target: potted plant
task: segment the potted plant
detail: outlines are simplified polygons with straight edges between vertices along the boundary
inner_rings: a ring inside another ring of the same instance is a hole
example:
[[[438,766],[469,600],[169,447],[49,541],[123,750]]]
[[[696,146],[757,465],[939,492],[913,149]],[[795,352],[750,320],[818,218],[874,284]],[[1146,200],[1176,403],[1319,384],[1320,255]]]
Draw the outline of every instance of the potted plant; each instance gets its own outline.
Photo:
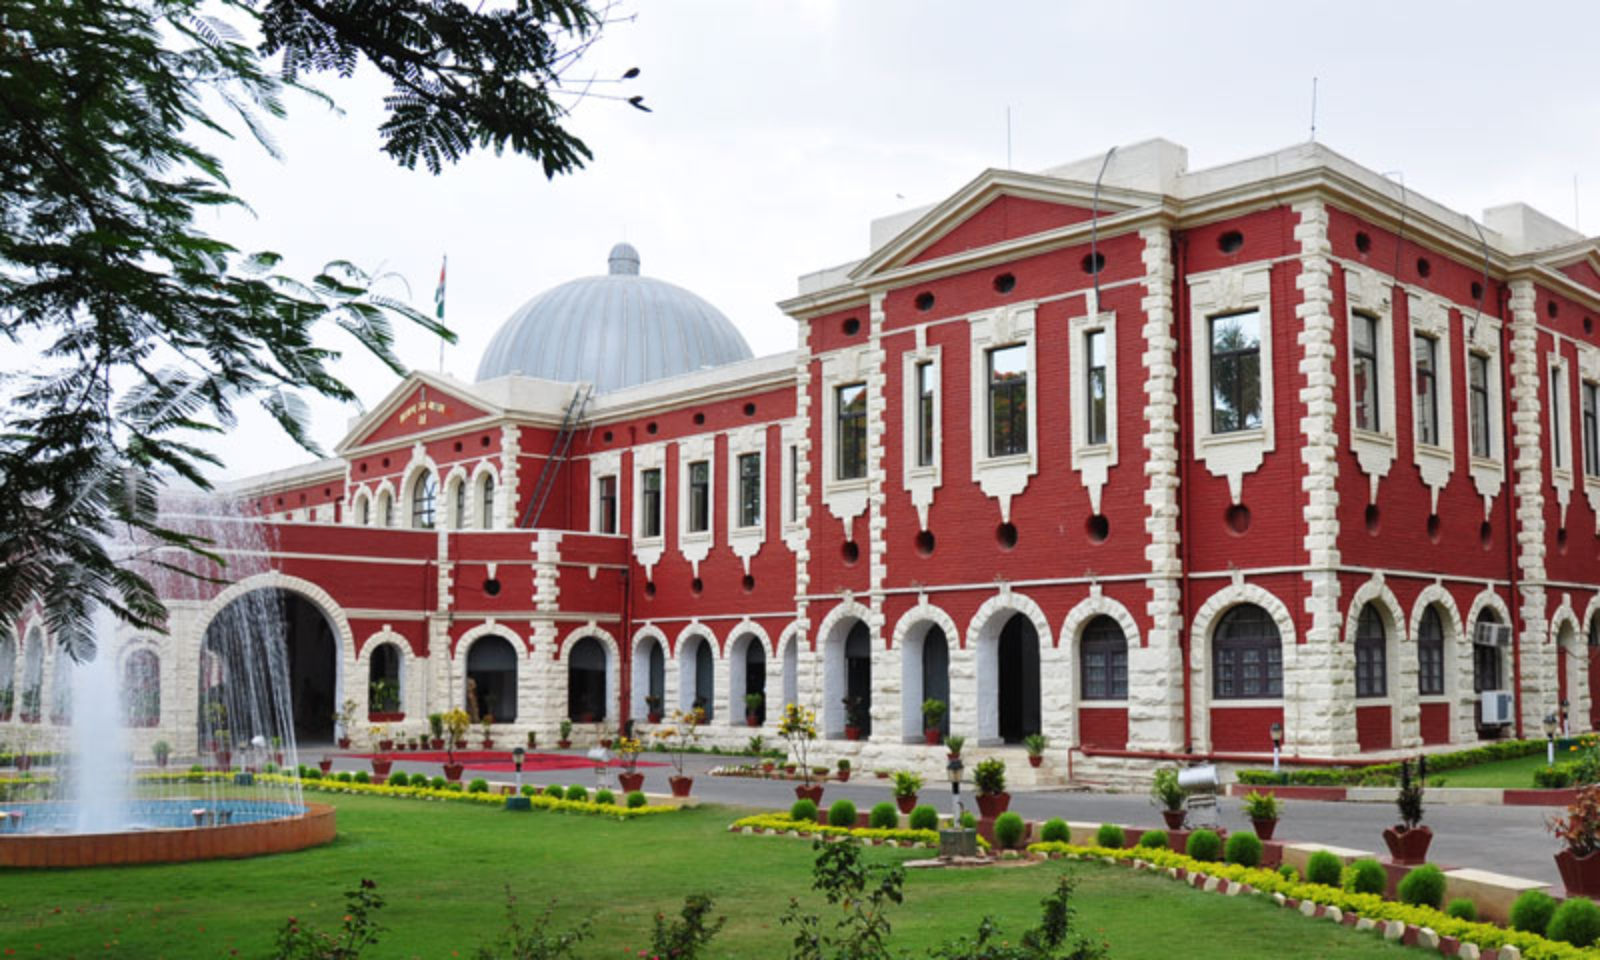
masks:
[[[979,809],[983,819],[992,820],[1008,810],[1010,797],[1006,790],[1006,767],[1004,761],[997,757],[990,757],[978,762],[974,768],[973,777]]]
[[[334,761],[331,756],[325,755],[318,761],[318,766],[321,772],[325,775],[330,773]]]
[[[282,739],[278,736],[273,736],[270,741],[273,751],[274,759],[274,763],[282,768],[284,761],[284,756],[282,750]]]
[[[1432,829],[1422,825],[1423,811],[1423,788],[1419,780],[1412,777],[1409,761],[1403,761],[1400,770],[1400,787],[1397,797],[1397,807],[1402,821],[1393,827],[1385,829],[1383,835],[1394,863],[1400,865],[1422,864],[1426,862],[1427,851],[1432,839]]]
[[[388,778],[393,763],[393,758],[382,755],[376,755],[370,758],[374,782],[381,783]]]
[[[746,722],[748,726],[753,727],[760,726],[760,715],[764,699],[763,695],[759,693],[750,693],[745,696],[746,714]]]
[[[841,783],[848,782],[851,771],[851,761],[847,758],[839,758],[836,764],[837,774],[837,778]]]
[[[428,715],[429,728],[431,735],[430,747],[434,750],[444,749],[444,713],[436,712]]]
[[[672,796],[680,798],[687,798],[692,790],[693,778],[685,774],[684,764],[687,751],[698,741],[700,724],[704,722],[704,714],[697,709],[675,713],[672,726],[655,731],[655,736],[664,742],[676,772],[669,780]]]
[[[369,738],[371,742],[375,743],[380,754],[393,751],[393,739],[389,736],[386,725],[380,724],[375,724],[371,726]]]
[[[813,785],[811,779],[811,768],[807,762],[810,746],[817,736],[815,713],[792,703],[785,706],[783,717],[778,726],[778,734],[788,742],[791,757],[794,762],[785,765],[786,771],[792,774],[797,768],[802,771],[803,784],[795,787],[796,796],[820,804],[824,787],[820,784]]]
[[[895,771],[893,775],[894,779],[893,793],[897,806],[902,814],[909,815],[916,806],[919,792],[925,782],[920,775],[910,771]]]
[[[570,736],[573,726],[571,719],[562,719],[559,724],[559,731],[558,746],[562,749],[567,749],[571,747],[571,741]]]
[[[1565,815],[1552,818],[1547,826],[1565,847],[1554,856],[1569,898],[1600,896],[1600,785],[1580,787],[1572,804],[1567,807]]]
[[[1263,841],[1272,839],[1279,816],[1279,802],[1274,794],[1251,791],[1243,798],[1246,815],[1251,820],[1257,837]]]
[[[1048,737],[1038,732],[1025,737],[1023,742],[1026,750],[1030,766],[1036,768],[1041,767],[1044,757],[1044,753],[1049,743]]]
[[[1183,829],[1187,814],[1184,789],[1180,786],[1177,768],[1161,768],[1156,771],[1151,790],[1152,801],[1161,809],[1162,815],[1168,829],[1174,831]]]
[[[952,735],[944,738],[944,742],[947,750],[947,760],[952,761],[959,759],[964,746],[965,738],[959,735]]]
[[[336,722],[338,733],[338,745],[340,749],[349,750],[351,743],[350,732],[353,727],[357,713],[360,705],[353,699],[346,699],[340,710],[335,713],[333,718]]]
[[[924,741],[926,745],[935,746],[939,744],[942,738],[942,720],[947,711],[947,704],[942,700],[935,698],[928,698],[922,703]]]
[[[527,750],[531,752],[532,751],[537,750],[537,732],[532,730],[531,730],[527,732]]]
[[[845,696],[841,701],[845,708],[845,735],[847,740],[856,741],[861,738],[865,717],[863,698],[856,696]]]
[[[774,770],[776,766],[776,762],[771,757],[764,757],[761,762],[761,766],[763,773],[770,775]]]
[[[406,744],[406,749],[413,752],[418,752],[421,748],[418,738],[414,737],[409,737]]]
[[[647,722],[651,724],[657,724],[661,722],[663,717],[662,709],[663,701],[661,697],[652,695],[648,695],[644,698],[647,708]]]
[[[168,765],[168,761],[171,753],[171,745],[164,739],[158,740],[152,745],[151,750],[158,767],[164,768]]]
[[[637,772],[637,759],[643,748],[641,743],[638,739],[623,737],[617,743],[616,751],[622,767],[619,779],[621,787],[625,794],[642,789],[644,774]]]
[[[399,689],[397,682],[384,678],[369,682],[369,716],[375,718],[391,719],[394,714],[398,713]]]
[[[467,713],[458,707],[442,715],[442,725],[449,732],[447,761],[444,765],[444,774],[450,782],[459,782],[465,765],[456,762],[454,755],[456,747],[464,743],[471,721]]]
[[[486,750],[492,749],[493,745],[492,730],[492,725],[494,721],[493,715],[485,713],[480,722],[482,742],[482,748]]]

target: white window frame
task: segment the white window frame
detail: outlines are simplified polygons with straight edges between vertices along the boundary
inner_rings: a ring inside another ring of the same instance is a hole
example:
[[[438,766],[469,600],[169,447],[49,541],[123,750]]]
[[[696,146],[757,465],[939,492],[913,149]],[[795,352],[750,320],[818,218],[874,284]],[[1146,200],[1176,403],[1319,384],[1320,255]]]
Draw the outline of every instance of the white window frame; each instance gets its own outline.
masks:
[[[634,557],[645,569],[647,581],[653,577],[653,567],[658,563],[664,551],[668,523],[667,506],[669,477],[666,467],[666,445],[661,442],[633,448],[631,469],[632,483],[629,513]],[[643,474],[652,469],[660,470],[662,479],[661,528],[659,537],[644,537]],[[680,464],[684,461],[680,455]]]
[[[692,564],[698,577],[698,564],[706,558],[715,544],[718,526],[715,517],[715,510],[717,463],[715,434],[703,434],[680,439],[676,444],[675,454],[677,459],[676,480],[678,494],[676,514],[677,533],[676,544],[678,553]],[[692,532],[690,522],[691,505],[690,488],[691,464],[704,461],[707,466],[707,491],[706,530]],[[666,475],[663,471],[663,513],[666,511],[665,491]]]
[[[1364,473],[1369,479],[1369,496],[1375,501],[1378,481],[1386,477],[1397,455],[1397,422],[1402,412],[1394,394],[1398,368],[1395,361],[1391,278],[1354,265],[1343,265],[1346,308],[1346,374],[1349,391],[1350,444]],[[1375,372],[1375,397],[1378,409],[1378,430],[1362,429],[1357,425],[1355,383],[1355,347],[1356,326],[1359,316],[1374,320],[1374,350],[1377,368]],[[1407,404],[1405,408],[1415,422],[1414,404]]]
[[[1453,385],[1451,309],[1447,301],[1432,294],[1408,292],[1408,332],[1413,349],[1406,376],[1410,401],[1407,405],[1413,427],[1413,461],[1431,494],[1431,512],[1437,512],[1439,494],[1450,479],[1456,464],[1454,416],[1456,394]],[[1435,375],[1435,404],[1437,412],[1438,444],[1422,443],[1415,428],[1417,417],[1417,381],[1414,343],[1417,336],[1429,337],[1434,341]]]
[[[784,510],[781,535],[785,545],[791,552],[798,553],[806,541],[806,493],[809,487],[800,470],[800,445],[804,439],[805,423],[797,419],[782,422],[780,451],[782,475],[780,479]]]
[[[727,432],[727,459],[726,474],[728,495],[726,499],[728,538],[729,546],[743,563],[745,575],[750,573],[750,560],[758,554],[765,542],[771,504],[770,481],[767,470],[770,460],[767,449],[768,429],[766,424],[758,424]],[[761,518],[757,524],[750,526],[741,525],[739,497],[739,464],[741,456],[754,455],[760,457],[760,484]]]
[[[929,510],[942,483],[944,386],[941,348],[926,343],[927,326],[917,327],[915,347],[902,353],[902,388],[903,430],[902,485],[917,510],[921,530],[926,530],[929,522]],[[931,464],[918,464],[920,407],[916,371],[927,363],[934,394],[933,425],[933,455]]]
[[[1192,399],[1192,423],[1196,452],[1212,475],[1227,479],[1233,503],[1241,503],[1243,477],[1257,471],[1275,446],[1275,413],[1273,319],[1270,264],[1262,263],[1196,274],[1189,277]],[[1250,429],[1217,433],[1212,428],[1211,343],[1211,318],[1253,310],[1260,316],[1261,426]]]
[[[1577,346],[1577,373],[1580,385],[1580,395],[1579,411],[1582,409],[1582,388],[1594,387],[1600,402],[1600,349],[1581,343]],[[1580,422],[1578,431],[1585,457],[1583,475],[1583,492],[1596,519],[1596,534],[1600,534],[1600,472],[1591,473],[1588,469],[1588,437]],[[1600,425],[1597,426],[1595,442],[1600,445]],[[1600,449],[1596,449],[1596,456],[1600,458]]]
[[[621,458],[621,451],[608,451],[591,456],[590,463],[589,531],[602,534],[603,528],[600,503],[601,479],[608,477],[614,478],[616,485],[617,507],[615,535],[626,535],[630,533],[629,518],[623,509],[623,496]]]
[[[1476,331],[1469,329],[1463,340],[1463,365],[1468,374],[1460,387],[1464,413],[1467,420],[1467,454],[1470,472],[1478,492],[1485,501],[1486,510],[1501,490],[1504,478],[1503,463],[1504,456],[1503,407],[1500,340],[1500,322],[1488,316],[1479,314],[1475,320]],[[1483,355],[1487,360],[1490,454],[1486,457],[1475,456],[1471,442],[1471,392],[1470,359],[1473,354]]]
[[[1571,501],[1575,475],[1574,462],[1579,451],[1573,439],[1579,436],[1579,431],[1575,430],[1572,415],[1572,364],[1563,352],[1564,341],[1557,338],[1547,366],[1550,399],[1547,422],[1550,433],[1551,481],[1559,508],[1559,526],[1565,529],[1567,513]],[[1557,458],[1557,442],[1561,456]]]
[[[1116,314],[1111,312],[1099,312],[1069,319],[1069,366],[1071,463],[1089,493],[1093,513],[1100,514],[1102,493],[1112,467],[1118,464],[1118,395]],[[1103,333],[1106,371],[1106,438],[1104,443],[1088,444],[1090,414],[1087,345],[1088,334]]]
[[[1037,389],[1036,306],[1030,303],[975,315],[969,319],[970,354],[969,363],[970,450],[973,476],[987,496],[998,500],[1003,522],[1010,522],[1011,499],[1026,490],[1029,480],[1037,473],[1039,443]],[[1016,345],[1024,346],[1028,379],[1026,391],[1027,407],[1028,450],[1024,453],[990,457],[990,428],[988,359],[990,350]]]
[[[870,446],[873,418],[882,415],[881,376],[873,374],[867,348],[858,347],[829,353],[822,358],[820,383],[821,445],[819,471],[823,502],[834,517],[842,522],[846,537],[850,534],[852,520],[866,512],[871,481],[871,456],[869,452],[867,476],[843,481],[838,478],[838,418],[837,403],[839,387],[859,382],[867,383],[868,442]],[[876,382],[880,389],[873,389]]]

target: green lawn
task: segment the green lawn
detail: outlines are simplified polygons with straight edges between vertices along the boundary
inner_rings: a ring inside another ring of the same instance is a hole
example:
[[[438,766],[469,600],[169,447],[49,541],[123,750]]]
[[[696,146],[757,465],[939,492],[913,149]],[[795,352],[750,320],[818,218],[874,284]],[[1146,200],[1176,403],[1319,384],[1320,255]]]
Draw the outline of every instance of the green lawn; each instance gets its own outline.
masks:
[[[597,936],[584,956],[615,958],[645,945],[651,917],[657,909],[676,910],[686,893],[707,890],[730,920],[711,953],[717,957],[783,957],[788,933],[777,921],[792,894],[816,904],[808,889],[812,850],[805,840],[729,834],[725,827],[740,811],[714,807],[627,823],[542,812],[514,814],[462,804],[318,795],[339,807],[340,838],[326,847],[285,856],[176,866],[12,873],[0,880],[0,956],[67,958],[266,957],[287,915],[331,929],[342,914],[343,893],[364,876],[375,879],[389,906],[379,915],[387,930],[373,957],[471,957],[477,946],[502,928],[507,885],[530,916],[555,897],[563,919],[594,915]],[[1083,930],[1102,932],[1118,958],[1177,956],[1196,958],[1350,957],[1409,953],[1376,938],[1277,908],[1261,898],[1228,898],[1194,891],[1168,879],[1110,866],[1049,862],[972,871],[913,871],[908,876],[905,903],[894,911],[894,944],[912,956],[959,933],[971,933],[981,913],[995,914],[1013,937],[1038,919],[1038,903],[1064,868],[1081,877],[1076,904]],[[927,854],[881,848],[870,855],[884,861]]]
[[[1481,764],[1448,771],[1429,777],[1430,781],[1441,780],[1446,788],[1462,787],[1511,788],[1530,789],[1534,787],[1533,772],[1546,766],[1546,755],[1542,752],[1535,755]],[[1564,759],[1558,755],[1558,761]]]

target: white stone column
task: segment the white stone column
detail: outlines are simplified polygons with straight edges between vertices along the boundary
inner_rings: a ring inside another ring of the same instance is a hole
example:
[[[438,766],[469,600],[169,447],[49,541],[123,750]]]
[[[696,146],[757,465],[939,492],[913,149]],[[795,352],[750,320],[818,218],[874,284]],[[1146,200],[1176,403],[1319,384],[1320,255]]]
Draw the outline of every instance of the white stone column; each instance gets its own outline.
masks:
[[[1513,281],[1510,286],[1511,332],[1509,368],[1511,382],[1512,452],[1515,481],[1512,505],[1515,517],[1516,559],[1520,581],[1520,596],[1514,599],[1513,614],[1521,619],[1519,635],[1521,716],[1525,735],[1539,736],[1545,714],[1559,710],[1556,652],[1548,627],[1546,588],[1543,449],[1546,422],[1539,394],[1544,367],[1538,352],[1538,323],[1535,284],[1526,279]]]

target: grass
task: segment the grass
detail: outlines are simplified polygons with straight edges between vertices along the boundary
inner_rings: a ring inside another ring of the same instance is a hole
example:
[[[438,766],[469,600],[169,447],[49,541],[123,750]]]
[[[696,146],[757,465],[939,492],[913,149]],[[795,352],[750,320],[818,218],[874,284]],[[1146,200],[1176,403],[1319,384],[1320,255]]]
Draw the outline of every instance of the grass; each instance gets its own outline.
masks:
[[[1530,789],[1534,787],[1533,772],[1546,766],[1546,755],[1542,752],[1535,755],[1486,763],[1447,771],[1436,775],[1446,788],[1511,788]],[[1436,778],[1430,774],[1430,782]],[[1558,754],[1558,761],[1564,759]]]
[[[788,952],[789,932],[778,921],[792,895],[816,909],[821,901],[810,892],[811,844],[797,839],[732,835],[725,826],[742,812],[714,806],[631,823],[539,812],[515,814],[467,805],[319,794],[339,808],[340,837],[330,845],[301,853],[234,862],[11,874],[0,887],[0,956],[65,958],[267,957],[287,916],[331,931],[341,921],[343,893],[370,876],[389,905],[378,916],[386,930],[371,957],[468,957],[504,927],[506,887],[516,894],[526,920],[555,898],[561,922],[594,916],[596,935],[581,957],[615,957],[647,945],[651,919],[658,909],[674,914],[688,892],[708,891],[729,923],[710,950],[713,957],[782,957]],[[973,934],[981,914],[994,914],[1012,938],[1038,922],[1039,904],[1063,869],[1078,874],[1079,930],[1107,938],[1115,958],[1181,955],[1187,958],[1352,957],[1408,953],[1369,934],[1311,921],[1259,898],[1228,898],[1194,891],[1169,879],[1119,868],[1058,862],[970,871],[909,871],[905,903],[893,912],[894,947],[915,956],[955,936]],[[911,859],[926,852],[875,848],[868,856],[877,862]]]

